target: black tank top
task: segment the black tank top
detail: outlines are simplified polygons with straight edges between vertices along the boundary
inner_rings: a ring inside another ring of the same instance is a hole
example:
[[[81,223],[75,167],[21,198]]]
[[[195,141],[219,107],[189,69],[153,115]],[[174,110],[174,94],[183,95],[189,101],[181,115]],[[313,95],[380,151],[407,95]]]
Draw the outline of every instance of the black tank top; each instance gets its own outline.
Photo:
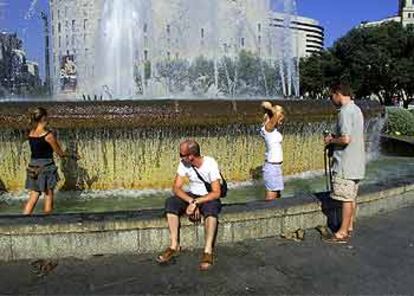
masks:
[[[53,149],[51,145],[47,142],[45,138],[51,132],[47,132],[44,136],[38,137],[30,137],[29,135],[29,142],[31,150],[31,158],[34,159],[52,159],[53,157]]]

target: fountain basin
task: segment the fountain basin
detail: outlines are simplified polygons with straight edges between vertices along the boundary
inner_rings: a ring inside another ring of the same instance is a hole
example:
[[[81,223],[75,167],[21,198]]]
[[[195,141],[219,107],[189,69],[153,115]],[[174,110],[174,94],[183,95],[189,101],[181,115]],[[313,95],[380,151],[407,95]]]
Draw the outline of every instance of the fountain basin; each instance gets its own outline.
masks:
[[[81,258],[97,255],[131,253],[145,253],[158,252],[167,246],[169,241],[168,231],[162,210],[147,210],[143,211],[94,214],[85,213],[81,214],[25,217],[0,216],[0,260],[5,261],[25,259],[74,257]],[[324,193],[298,196],[290,199],[281,199],[274,203],[264,202],[255,202],[228,206],[224,207],[218,234],[218,244],[232,243],[248,239],[256,239],[276,236],[296,231],[300,229],[309,229],[322,225],[326,225],[328,218],[332,221],[338,208],[338,204],[333,203]],[[379,184],[363,187],[361,194],[358,198],[359,207],[358,218],[396,209],[414,204],[414,182],[406,180],[389,185],[383,185]],[[196,226],[183,219],[181,230],[181,237],[182,245],[186,248],[199,248],[203,244],[203,226]]]
[[[217,100],[154,100],[152,101],[125,101],[72,103],[40,102],[24,103],[18,102],[1,104],[0,115],[0,182],[7,191],[17,192],[23,190],[25,177],[25,168],[29,160],[29,147],[24,141],[24,130],[27,126],[27,109],[33,106],[45,106],[50,112],[51,124],[56,130],[65,148],[81,157],[79,161],[72,159],[58,161],[61,179],[59,189],[65,191],[128,189],[161,189],[170,187],[179,160],[177,151],[179,142],[185,138],[194,138],[200,142],[203,154],[215,157],[218,161],[224,174],[229,181],[240,182],[255,179],[263,162],[264,146],[258,132],[262,117],[259,101],[250,100],[239,101]],[[323,131],[331,128],[335,117],[335,110],[329,102],[315,101],[278,101],[288,111],[288,121],[283,129],[285,158],[284,173],[288,175],[323,169],[323,145],[321,138]],[[372,102],[359,102],[367,118],[367,131],[376,124],[382,108],[379,104]]]

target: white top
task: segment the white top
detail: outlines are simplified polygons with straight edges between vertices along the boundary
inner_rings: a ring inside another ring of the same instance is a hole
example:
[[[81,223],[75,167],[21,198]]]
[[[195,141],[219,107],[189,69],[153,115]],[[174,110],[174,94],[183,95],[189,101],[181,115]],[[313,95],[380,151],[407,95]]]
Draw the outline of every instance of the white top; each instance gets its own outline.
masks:
[[[204,183],[199,179],[197,175],[192,166],[186,166],[181,160],[177,170],[177,175],[184,177],[188,177],[190,182],[189,185],[189,191],[193,194],[203,196],[208,194],[207,190]],[[208,156],[204,156],[202,166],[199,168],[195,168],[206,182],[211,183],[218,180],[221,180],[220,171],[217,163],[214,158]]]
[[[264,138],[266,146],[265,160],[268,162],[276,163],[283,162],[283,152],[282,145],[283,137],[281,133],[275,128],[272,132],[267,132],[264,126],[261,129],[260,133],[263,138]]]

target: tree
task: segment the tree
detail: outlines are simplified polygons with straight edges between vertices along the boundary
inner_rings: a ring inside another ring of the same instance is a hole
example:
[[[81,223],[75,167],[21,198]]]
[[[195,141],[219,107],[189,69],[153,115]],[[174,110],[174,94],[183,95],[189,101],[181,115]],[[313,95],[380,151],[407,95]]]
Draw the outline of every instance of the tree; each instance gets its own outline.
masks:
[[[360,27],[353,29],[326,51],[319,55],[314,55],[301,61],[301,68],[302,94],[308,93],[312,97],[319,97],[323,95],[327,87],[332,81],[342,79],[350,82],[357,97],[364,98],[375,94],[384,105],[391,105],[394,97],[398,97],[404,100],[406,104],[414,97],[414,77],[413,73],[414,61],[414,30],[410,27],[404,28],[400,23],[390,22],[378,26]]]

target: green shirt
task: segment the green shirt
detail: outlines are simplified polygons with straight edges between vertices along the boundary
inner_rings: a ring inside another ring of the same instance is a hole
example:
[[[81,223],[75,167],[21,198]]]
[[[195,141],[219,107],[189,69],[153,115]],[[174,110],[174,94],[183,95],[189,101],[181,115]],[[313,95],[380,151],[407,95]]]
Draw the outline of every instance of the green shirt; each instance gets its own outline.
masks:
[[[365,155],[364,126],[364,118],[361,110],[353,101],[343,106],[339,110],[336,128],[336,137],[348,135],[351,139],[351,141],[347,146],[340,145],[336,145],[334,149],[333,162],[333,172],[340,178],[352,180],[360,180],[364,179],[365,175],[366,156]]]

